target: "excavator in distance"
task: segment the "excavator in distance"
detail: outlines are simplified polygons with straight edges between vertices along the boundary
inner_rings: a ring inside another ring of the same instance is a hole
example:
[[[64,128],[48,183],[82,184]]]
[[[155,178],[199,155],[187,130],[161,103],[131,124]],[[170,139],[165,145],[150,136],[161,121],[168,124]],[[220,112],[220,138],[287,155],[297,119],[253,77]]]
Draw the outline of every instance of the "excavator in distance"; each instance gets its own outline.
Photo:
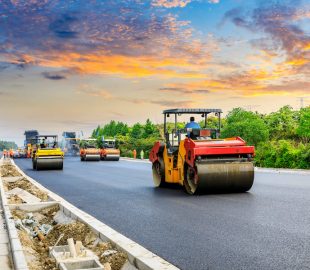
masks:
[[[78,156],[80,152],[78,142],[79,142],[79,138],[76,137],[76,132],[68,132],[66,131],[62,133],[62,138],[63,136],[61,143],[62,148],[65,154],[65,156]]]
[[[213,193],[246,192],[252,187],[254,180],[254,168],[252,160],[255,154],[254,146],[247,146],[245,141],[239,137],[220,139],[221,113],[222,109],[172,109],[163,111],[164,117],[164,126],[165,142],[156,142],[153,147],[150,153],[149,158],[152,164],[153,179],[155,187],[161,187],[165,186],[169,183],[183,186],[186,192],[191,195],[205,193]],[[183,114],[192,115],[200,115],[204,118],[205,128],[193,128],[181,129],[177,127],[177,118]],[[211,113],[218,117],[218,128],[215,129],[207,128],[207,117]],[[170,116],[174,116],[174,129],[169,133],[167,126],[167,120]]]

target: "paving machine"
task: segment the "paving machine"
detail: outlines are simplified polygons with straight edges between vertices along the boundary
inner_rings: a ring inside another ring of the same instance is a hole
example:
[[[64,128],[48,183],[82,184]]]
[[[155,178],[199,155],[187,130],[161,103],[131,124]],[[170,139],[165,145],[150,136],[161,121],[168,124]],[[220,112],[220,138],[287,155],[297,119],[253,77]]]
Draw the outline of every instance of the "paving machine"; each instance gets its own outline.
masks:
[[[152,163],[153,180],[156,187],[164,186],[168,183],[174,183],[183,186],[185,190],[188,194],[233,192],[246,192],[252,187],[254,179],[254,168],[252,160],[254,156],[254,146],[247,146],[245,141],[239,137],[219,139],[222,109],[172,109],[163,111],[164,117],[164,126],[165,142],[156,142],[151,150],[149,158]],[[197,128],[179,129],[177,126],[177,118],[183,114],[192,115],[200,115],[204,118],[205,128]],[[218,117],[218,127],[215,129],[207,128],[207,117],[211,113]],[[167,124],[167,118],[173,116],[175,125],[173,131],[168,131]]]
[[[100,159],[100,148],[98,148],[97,144],[97,140],[92,138],[87,138],[89,139],[84,139],[80,141],[80,155],[81,161],[99,161]]]
[[[78,144],[79,138],[76,138],[76,133],[74,132],[63,132],[62,134],[63,138],[61,143],[62,147],[63,150],[66,156],[78,156],[79,154],[79,146]]]
[[[119,161],[120,155],[120,150],[116,148],[116,143],[115,139],[104,139],[103,142],[103,146],[101,149],[100,154],[101,160],[110,161]]]
[[[32,155],[33,170],[46,170],[50,169],[61,170],[63,169],[63,165],[64,153],[58,146],[58,135],[37,135],[35,139],[35,144],[33,148]]]

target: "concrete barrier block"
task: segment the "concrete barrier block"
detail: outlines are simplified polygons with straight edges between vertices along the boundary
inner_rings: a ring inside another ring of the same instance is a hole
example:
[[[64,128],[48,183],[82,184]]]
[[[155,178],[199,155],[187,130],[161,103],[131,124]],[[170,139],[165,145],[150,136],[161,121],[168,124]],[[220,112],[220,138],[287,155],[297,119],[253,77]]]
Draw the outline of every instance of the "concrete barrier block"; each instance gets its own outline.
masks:
[[[19,250],[20,251],[12,251],[13,255],[14,266],[16,270],[28,270],[27,261],[26,263],[25,257],[23,251]]]

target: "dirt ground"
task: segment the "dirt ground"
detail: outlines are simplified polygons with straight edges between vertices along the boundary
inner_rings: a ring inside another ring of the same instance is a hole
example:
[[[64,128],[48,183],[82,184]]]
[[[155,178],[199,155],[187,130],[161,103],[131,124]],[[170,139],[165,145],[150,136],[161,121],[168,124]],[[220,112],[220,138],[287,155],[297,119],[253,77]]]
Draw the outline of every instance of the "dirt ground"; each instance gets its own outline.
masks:
[[[18,230],[19,237],[23,246],[25,256],[30,270],[54,270],[58,269],[56,266],[56,261],[49,257],[49,246],[53,246],[45,239],[41,242],[38,237],[34,238],[23,230]],[[41,210],[43,211],[33,213],[33,214],[37,221],[41,224],[45,223],[46,224],[53,224],[53,218],[59,209],[58,205],[57,207],[52,207]],[[19,210],[12,210],[12,216],[16,219],[22,219],[26,218],[27,213],[23,211]]]
[[[18,187],[27,191],[33,195],[41,199],[41,201],[48,201],[48,197],[47,193],[42,191],[38,188],[35,186],[25,178],[22,179],[15,182],[7,182],[3,181],[4,190],[6,191],[11,190],[17,187]],[[2,177],[17,176],[21,176],[13,165],[7,164],[5,164],[0,167],[0,172]],[[13,203],[17,204],[18,203],[22,203],[22,200],[17,196],[11,196],[9,200],[9,203]]]
[[[33,195],[41,199],[41,201],[48,201],[48,197],[47,193],[42,191],[38,188],[35,186],[25,178],[22,179],[15,182],[3,182],[5,191],[11,190],[17,187],[23,189],[27,191]]]
[[[9,197],[8,202],[10,204],[20,204],[24,203],[22,199],[16,195],[13,195]]]
[[[86,225],[78,221],[75,221],[69,224],[55,224],[54,217],[59,209],[58,207],[50,207],[38,212],[33,212],[33,215],[40,224],[49,224],[53,226],[53,228],[42,242],[38,238],[34,238],[22,230],[19,230],[19,236],[21,240],[27,260],[28,265],[30,270],[37,270],[41,269],[46,270],[56,270],[56,261],[49,257],[49,247],[53,246],[56,242],[61,234],[65,234],[64,235],[57,245],[67,245],[67,238],[72,238],[76,241],[81,241],[84,246],[90,249],[98,256],[101,263],[109,263],[112,270],[120,270],[127,260],[127,257],[125,253],[117,251],[117,252],[108,256],[102,256],[103,252],[109,250],[115,250],[109,242],[99,242],[95,233]],[[28,213],[20,210],[13,210],[12,213],[14,219],[24,219]]]
[[[103,252],[107,251],[108,250],[114,250],[111,244],[112,243],[108,243],[105,242],[97,244],[92,250],[96,253],[96,254],[99,258],[100,262],[104,265],[105,263],[109,263],[111,267],[112,270],[120,270],[127,260],[127,256],[125,253],[121,252],[118,251],[117,253],[107,256],[102,256]]]
[[[5,164],[0,167],[1,175],[2,177],[15,176],[21,176],[21,175],[16,169],[13,165],[7,164]]]

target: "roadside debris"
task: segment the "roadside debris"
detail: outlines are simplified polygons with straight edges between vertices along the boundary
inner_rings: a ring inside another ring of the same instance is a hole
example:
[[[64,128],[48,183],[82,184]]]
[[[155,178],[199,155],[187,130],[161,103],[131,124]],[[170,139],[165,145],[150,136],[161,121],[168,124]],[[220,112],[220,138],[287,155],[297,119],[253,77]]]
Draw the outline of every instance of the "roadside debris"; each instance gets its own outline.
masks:
[[[35,186],[25,178],[21,178],[23,179],[13,182],[7,182],[3,181],[4,190],[7,192],[16,189],[14,188],[18,188],[26,191],[38,198],[39,198],[40,201],[48,201],[48,197],[47,193],[42,191],[38,188]],[[12,194],[15,195],[17,194]]]
[[[2,181],[3,180],[6,182],[15,182],[19,180],[22,180],[23,178],[23,176],[10,176],[6,177],[2,177]]]
[[[56,207],[49,207],[37,212],[28,213],[21,210],[13,210],[12,213],[21,240],[28,265],[30,270],[57,270],[60,262],[68,263],[68,269],[77,261],[84,261],[88,263],[93,260],[97,267],[104,265],[103,270],[121,270],[127,259],[126,254],[114,249],[110,242],[102,242],[94,232],[85,224],[79,221],[74,220],[64,215],[57,205]]]
[[[23,202],[28,203],[37,203],[41,202],[41,199],[38,198],[27,191],[18,187],[15,188],[11,190],[6,193],[9,197],[14,196],[16,196],[20,198]]]
[[[4,163],[1,167],[1,177],[16,176],[21,176],[21,174],[16,170],[15,166],[14,166],[10,164],[6,164]]]
[[[102,241],[97,234],[93,232],[89,226],[79,221],[73,219],[67,216],[61,211],[58,205],[47,207],[39,211],[29,212],[17,209],[11,211],[23,249],[28,266],[30,270],[37,270],[78,269],[88,269],[121,270],[124,265],[128,264],[127,255],[123,252],[114,249],[111,243]],[[6,163],[0,167],[0,175],[8,179],[2,179],[4,190],[9,197],[8,201],[10,204],[31,203],[39,203],[43,201],[48,201],[48,195],[18,173],[14,166]]]
[[[99,257],[99,261],[104,265],[108,263],[110,266],[112,270],[121,270],[124,264],[126,263],[127,259],[127,255],[124,253],[114,249],[110,242],[99,242],[93,249],[98,256]]]

